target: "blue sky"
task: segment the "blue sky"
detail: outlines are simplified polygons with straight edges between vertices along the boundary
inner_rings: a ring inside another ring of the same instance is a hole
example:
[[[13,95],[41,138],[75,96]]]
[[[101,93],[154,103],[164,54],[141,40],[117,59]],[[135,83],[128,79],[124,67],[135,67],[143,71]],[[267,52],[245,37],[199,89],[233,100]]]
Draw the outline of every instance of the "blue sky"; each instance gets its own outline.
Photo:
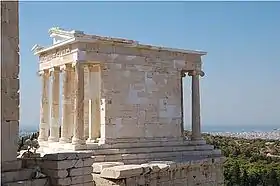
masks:
[[[34,126],[39,126],[40,80],[36,73],[38,69],[38,58],[34,56],[30,50],[34,44],[50,45],[51,41],[48,35],[48,28],[58,26],[68,29],[82,30],[91,34],[121,37],[137,40],[143,43],[188,49],[195,49],[207,51],[208,55],[203,58],[203,66],[206,76],[201,80],[202,112],[202,123],[203,127],[221,126],[252,127],[256,128],[265,126],[280,127],[280,88],[279,84],[280,80],[280,21],[280,2],[20,2],[20,12],[21,86],[21,127]],[[185,101],[185,115],[186,125],[189,126],[190,120],[190,104],[189,100],[190,92],[190,78],[184,81]]]

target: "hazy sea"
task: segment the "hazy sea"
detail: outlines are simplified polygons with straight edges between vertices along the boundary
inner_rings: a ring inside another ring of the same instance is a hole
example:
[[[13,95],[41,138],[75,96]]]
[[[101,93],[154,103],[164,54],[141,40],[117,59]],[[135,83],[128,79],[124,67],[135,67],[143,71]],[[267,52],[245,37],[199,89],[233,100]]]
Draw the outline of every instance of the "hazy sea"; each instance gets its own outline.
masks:
[[[269,132],[274,130],[275,129],[280,129],[280,125],[276,126],[277,125],[265,125],[265,124],[262,126],[256,126],[246,125],[248,126],[241,125],[243,126],[238,125],[234,126],[218,125],[202,125],[202,132],[253,132],[251,131],[258,132]],[[26,127],[22,126],[21,128],[20,126],[20,134],[27,133],[37,132],[38,131],[38,127],[32,127],[30,126]],[[184,130],[188,130],[189,126]]]
[[[262,126],[253,126],[249,125],[247,126],[241,125],[243,126],[238,125],[234,126],[224,126],[226,125],[220,126],[214,126],[216,125],[210,126],[202,126],[202,131],[205,132],[253,132],[251,131],[258,132],[268,132],[272,131],[276,129],[280,129],[280,124],[276,126],[277,125],[265,125],[265,124]]]

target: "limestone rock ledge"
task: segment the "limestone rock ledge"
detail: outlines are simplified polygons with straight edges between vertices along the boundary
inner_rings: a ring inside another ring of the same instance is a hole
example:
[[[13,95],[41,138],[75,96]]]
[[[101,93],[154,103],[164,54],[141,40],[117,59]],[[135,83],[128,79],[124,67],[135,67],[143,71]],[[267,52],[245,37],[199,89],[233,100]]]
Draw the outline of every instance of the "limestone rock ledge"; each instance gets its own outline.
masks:
[[[35,167],[35,166],[28,168],[22,166],[22,161],[18,160],[14,160],[16,161],[2,162],[1,167],[1,185],[4,186],[49,186],[49,181],[46,175],[42,174],[39,167]]]
[[[128,186],[141,185],[158,186],[156,185],[165,186],[165,185],[172,186],[190,186],[199,185],[203,186],[212,185],[224,185],[224,181],[222,165],[225,159],[222,157],[218,157],[214,158],[206,158],[200,159],[181,162],[169,161],[155,161],[144,164],[138,165],[117,165],[116,167],[116,162],[113,162],[110,167],[108,162],[97,163],[93,165],[94,169],[97,170],[95,167],[102,167],[105,163],[105,168],[101,169],[99,173],[94,173],[93,177],[96,186],[111,185]]]
[[[94,186],[95,184],[92,176],[94,159],[91,158],[92,154],[85,152],[64,152],[66,153],[61,153],[47,154],[42,157],[34,159],[23,159],[24,164],[25,168],[31,168],[29,167],[39,166],[44,174],[47,175],[50,183],[49,185],[52,186]],[[42,185],[37,185],[40,186]]]
[[[44,174],[47,175],[50,181],[50,185],[55,186],[66,186],[70,185],[81,186],[137,186],[163,186],[167,185],[172,186],[192,186],[199,185],[203,186],[212,185],[224,185],[223,169],[224,157],[193,157],[193,159],[173,161],[151,161],[141,164],[126,164],[122,161],[116,162],[97,162],[92,158],[92,154],[87,152],[71,152],[67,153],[48,154],[40,159],[32,160],[30,159],[25,161],[25,165],[28,169],[36,164],[40,166]]]

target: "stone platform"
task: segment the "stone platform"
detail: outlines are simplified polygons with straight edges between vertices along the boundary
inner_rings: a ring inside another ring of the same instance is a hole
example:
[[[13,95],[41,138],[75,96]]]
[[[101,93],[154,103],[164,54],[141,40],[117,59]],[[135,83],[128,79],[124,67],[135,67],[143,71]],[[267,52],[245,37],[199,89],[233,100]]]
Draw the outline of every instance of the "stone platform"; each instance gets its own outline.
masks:
[[[98,186],[96,185],[105,186],[116,185],[123,186],[146,185],[152,186],[163,185],[176,185],[180,186],[204,185],[223,185],[223,177],[222,164],[224,159],[221,155],[221,151],[216,149],[211,145],[207,145],[204,140],[197,141],[185,140],[182,137],[182,140],[175,140],[165,139],[149,141],[142,140],[134,143],[121,139],[115,143],[96,145],[91,146],[92,150],[75,151],[71,150],[48,148],[41,148],[41,157],[36,159],[30,159],[24,160],[26,168],[37,166],[42,167],[42,172],[50,178],[50,185],[55,185]],[[56,150],[61,152],[54,153]]]
[[[99,144],[88,144],[88,148],[91,148],[91,150],[81,151],[87,153],[91,155],[95,162],[104,162],[121,161],[127,164],[137,163],[137,164],[155,160],[188,160],[198,156],[201,157],[215,157],[221,155],[221,151],[216,149],[211,145],[207,145],[204,140],[197,141],[185,140],[180,140],[174,141],[167,139],[166,140],[156,141],[141,141],[133,143],[124,140],[122,141],[117,141],[116,143],[97,145]],[[62,149],[60,144],[52,144],[52,146],[40,148],[37,152],[42,153],[42,156],[50,154],[53,152],[69,153],[74,151],[66,148]]]
[[[39,170],[34,167],[27,168],[22,165],[22,161],[20,160],[14,160],[16,161],[3,162],[1,165],[1,185],[4,186],[47,186],[49,185],[49,181],[47,177],[40,172],[40,170]]]
[[[57,186],[75,185],[76,186],[137,186],[141,185],[158,186],[163,186],[167,185],[172,186],[190,186],[199,185],[203,186],[212,185],[223,185],[223,172],[222,165],[224,161],[224,158],[214,153],[210,156],[181,156],[181,159],[168,157],[164,158],[158,158],[162,160],[154,161],[138,160],[139,163],[126,163],[122,160],[114,161],[118,159],[116,158],[111,161],[102,161],[98,162],[93,154],[88,152],[66,152],[64,153],[58,153],[46,154],[42,157],[37,159],[26,159],[24,160],[26,168],[34,167],[39,165],[42,169],[42,172],[48,176],[50,181],[50,185]],[[164,161],[163,159],[169,159],[169,161]],[[109,156],[105,154],[105,158]]]
[[[224,160],[223,158],[219,158],[197,158],[192,160],[184,161],[155,161],[149,162],[145,164],[131,165],[120,165],[112,163],[96,163],[92,166],[94,171],[93,176],[94,182],[96,186],[110,185],[129,186],[140,185],[159,186],[187,186],[202,185],[200,186],[214,185],[218,186],[223,185],[223,172],[221,167]]]

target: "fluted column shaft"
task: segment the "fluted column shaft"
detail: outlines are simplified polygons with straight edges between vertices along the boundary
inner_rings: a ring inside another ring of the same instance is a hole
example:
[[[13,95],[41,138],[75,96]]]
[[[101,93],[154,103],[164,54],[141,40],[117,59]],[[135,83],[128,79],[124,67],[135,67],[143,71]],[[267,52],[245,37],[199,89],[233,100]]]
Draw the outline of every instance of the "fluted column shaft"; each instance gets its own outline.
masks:
[[[192,70],[194,71],[189,71],[187,75],[192,76],[192,135],[191,139],[194,140],[201,140],[202,138],[201,134],[201,130],[200,111],[200,99],[199,80],[199,76],[204,76],[204,72],[203,72],[199,70]]]
[[[89,107],[90,91],[91,90],[90,83],[90,78],[89,65],[85,65],[84,68],[84,100],[84,132],[85,138],[86,140],[89,136]]]
[[[185,137],[184,128],[184,99],[183,84],[183,78],[187,76],[186,75],[185,71],[181,71],[180,74],[180,85],[179,85],[181,93],[181,136],[184,137]]]
[[[69,132],[71,135],[71,139],[73,136],[74,130],[74,126],[75,110],[75,99],[76,95],[75,76],[76,76],[75,73],[75,69],[72,64],[72,70],[70,74],[72,75],[70,75],[71,83],[71,106],[70,121],[71,125],[70,126]]]
[[[50,135],[48,139],[51,142],[57,142],[59,139],[59,91],[60,87],[59,86],[59,81],[60,69],[59,67],[55,67],[51,69],[51,73],[52,81],[51,80],[52,86],[52,93],[51,112],[51,122],[50,131]]]
[[[100,91],[101,87],[100,72],[100,67],[99,65],[95,65],[93,66],[89,66],[89,76],[91,91],[90,90],[89,110],[89,136],[88,141],[91,142],[96,142],[96,139],[100,137],[100,124],[101,126],[100,119]]]
[[[40,118],[40,123],[39,136],[38,140],[41,141],[46,141],[48,140],[49,130],[49,91],[49,71],[47,70],[43,70],[45,71],[41,71],[40,74],[42,81],[41,99]]]
[[[73,70],[72,64],[67,64],[63,66],[61,70],[63,70],[63,99],[63,111],[62,116],[61,135],[60,142],[65,143],[71,142],[71,124],[72,126],[71,119],[72,108],[71,101],[71,76],[72,68]]]
[[[73,145],[81,145],[85,144],[84,133],[84,69],[83,64],[77,63],[75,65],[75,105],[74,126],[72,142]]]

